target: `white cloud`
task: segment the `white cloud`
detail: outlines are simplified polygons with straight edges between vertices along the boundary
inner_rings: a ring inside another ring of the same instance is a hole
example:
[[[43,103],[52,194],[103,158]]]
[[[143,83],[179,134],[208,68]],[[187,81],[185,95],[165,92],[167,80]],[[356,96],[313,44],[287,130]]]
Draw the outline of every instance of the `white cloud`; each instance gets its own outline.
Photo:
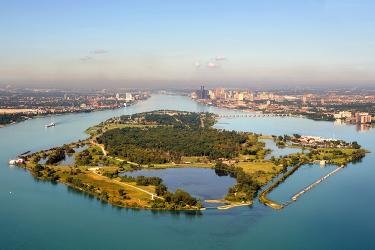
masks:
[[[94,59],[93,57],[89,56],[83,56],[85,57],[81,57],[80,60],[83,61],[90,61]]]
[[[198,61],[196,61],[195,64],[195,68],[197,68],[197,69],[201,68],[201,63]]]
[[[213,69],[213,68],[217,68],[218,66],[219,65],[213,62],[208,62],[207,65],[207,67]]]
[[[104,54],[109,53],[109,51],[104,49],[96,49],[91,51],[90,50],[90,54]]]
[[[217,61],[223,61],[227,60],[227,58],[223,56],[216,56],[215,59]]]

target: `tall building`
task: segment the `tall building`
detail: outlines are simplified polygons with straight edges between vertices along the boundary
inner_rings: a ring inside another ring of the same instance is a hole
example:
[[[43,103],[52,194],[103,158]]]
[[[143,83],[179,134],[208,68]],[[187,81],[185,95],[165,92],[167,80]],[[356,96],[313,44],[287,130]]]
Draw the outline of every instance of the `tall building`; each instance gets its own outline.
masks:
[[[205,89],[203,85],[201,86],[199,91],[197,91],[197,95],[199,99],[208,99],[209,97],[208,91],[206,90]]]
[[[367,124],[372,122],[372,116],[367,113],[363,112],[358,112],[356,113],[355,114],[355,122],[358,124]]]
[[[216,99],[225,99],[225,89],[223,88],[217,88],[213,90],[214,94]]]
[[[243,101],[244,99],[244,94],[239,92],[234,95],[234,99],[238,101]]]
[[[208,93],[209,99],[213,100],[217,98],[216,97],[215,94],[213,90],[208,90]]]

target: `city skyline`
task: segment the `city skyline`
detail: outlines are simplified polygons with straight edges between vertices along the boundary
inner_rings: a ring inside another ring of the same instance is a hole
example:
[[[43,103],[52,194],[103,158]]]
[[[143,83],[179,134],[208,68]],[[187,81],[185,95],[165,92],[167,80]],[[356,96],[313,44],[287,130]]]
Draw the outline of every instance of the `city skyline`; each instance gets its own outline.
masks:
[[[35,1],[19,1],[3,2],[0,11],[0,28],[2,32],[0,52],[0,83],[24,86],[95,87],[101,86],[126,87],[195,87],[200,85],[237,87],[246,86],[278,86],[282,85],[299,86],[320,86],[331,85],[342,86],[373,85],[375,78],[374,16],[375,3],[371,1],[358,1],[310,0],[306,1],[228,1],[191,1],[187,3],[168,1],[159,2],[149,1],[132,2],[124,1],[65,1],[57,2]]]

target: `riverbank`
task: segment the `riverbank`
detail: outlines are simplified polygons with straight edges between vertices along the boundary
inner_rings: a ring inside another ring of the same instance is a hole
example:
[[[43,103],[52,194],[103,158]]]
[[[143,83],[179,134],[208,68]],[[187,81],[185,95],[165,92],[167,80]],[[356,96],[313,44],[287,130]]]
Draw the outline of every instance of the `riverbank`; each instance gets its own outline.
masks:
[[[126,106],[120,105],[114,108],[114,107],[93,108],[89,109],[83,108],[79,110],[72,111],[56,112],[52,112],[38,113],[30,112],[26,113],[18,112],[23,110],[24,109],[6,109],[7,110],[11,110],[9,111],[5,112],[5,109],[4,109],[0,110],[0,123],[0,128],[12,125],[28,120],[37,118],[41,118],[58,115],[71,114],[87,113],[103,111],[108,110],[114,110],[132,106],[133,105],[137,104],[138,101],[133,101],[135,102],[129,103]],[[16,110],[17,112],[13,111],[12,110]],[[141,100],[139,101],[143,101],[145,100]]]

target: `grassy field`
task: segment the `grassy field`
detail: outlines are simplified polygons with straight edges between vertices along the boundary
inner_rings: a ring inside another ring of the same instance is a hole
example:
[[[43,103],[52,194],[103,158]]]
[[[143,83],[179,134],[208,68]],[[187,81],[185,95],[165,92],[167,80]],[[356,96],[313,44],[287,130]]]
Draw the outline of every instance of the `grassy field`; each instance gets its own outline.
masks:
[[[102,167],[96,171],[92,171],[93,167],[85,166],[76,167],[62,166],[48,166],[49,171],[52,170],[56,171],[54,175],[59,177],[58,181],[80,190],[94,195],[103,200],[103,194],[106,194],[105,200],[112,204],[125,207],[143,207],[145,208],[150,207],[151,195],[141,191],[137,188],[139,188],[151,193],[155,192],[155,186],[140,186],[135,183],[129,182],[124,183],[120,182],[120,178],[116,178],[112,179],[100,174],[105,173],[115,172],[120,168],[116,167]],[[43,179],[48,178],[47,175],[48,171],[44,170],[39,178]],[[76,184],[78,179],[82,184],[82,186]],[[74,182],[69,181],[68,178],[73,178]],[[34,166],[30,164],[27,168],[31,168]],[[122,194],[119,193],[121,189]]]
[[[163,164],[154,164],[149,168],[156,169],[174,168],[182,168],[186,167],[191,168],[211,168],[215,165],[212,163],[182,163],[176,164],[170,163],[167,163]]]
[[[255,179],[260,185],[264,185],[268,182],[279,173],[283,169],[281,166],[277,166],[273,163],[269,161],[259,161],[255,162],[239,162],[234,165],[237,167],[239,167],[243,169],[245,173],[255,177]]]
[[[103,176],[90,172],[85,172],[77,176],[83,183],[91,185],[98,188],[103,192],[104,191],[108,193],[108,200],[113,203],[117,203],[119,205],[122,203],[123,206],[135,205],[141,207],[147,207],[151,199],[150,195],[137,189],[130,187],[124,183],[118,182],[120,181],[115,181],[107,177]],[[119,196],[119,190],[124,190],[128,198],[124,200]],[[136,187],[143,188],[147,188],[147,191],[154,192],[155,188],[150,186],[146,187],[140,186]],[[133,183],[127,183],[127,184],[137,186]]]
[[[181,162],[185,162],[198,163],[208,163],[209,161],[208,157],[202,156],[182,156],[181,158]]]

